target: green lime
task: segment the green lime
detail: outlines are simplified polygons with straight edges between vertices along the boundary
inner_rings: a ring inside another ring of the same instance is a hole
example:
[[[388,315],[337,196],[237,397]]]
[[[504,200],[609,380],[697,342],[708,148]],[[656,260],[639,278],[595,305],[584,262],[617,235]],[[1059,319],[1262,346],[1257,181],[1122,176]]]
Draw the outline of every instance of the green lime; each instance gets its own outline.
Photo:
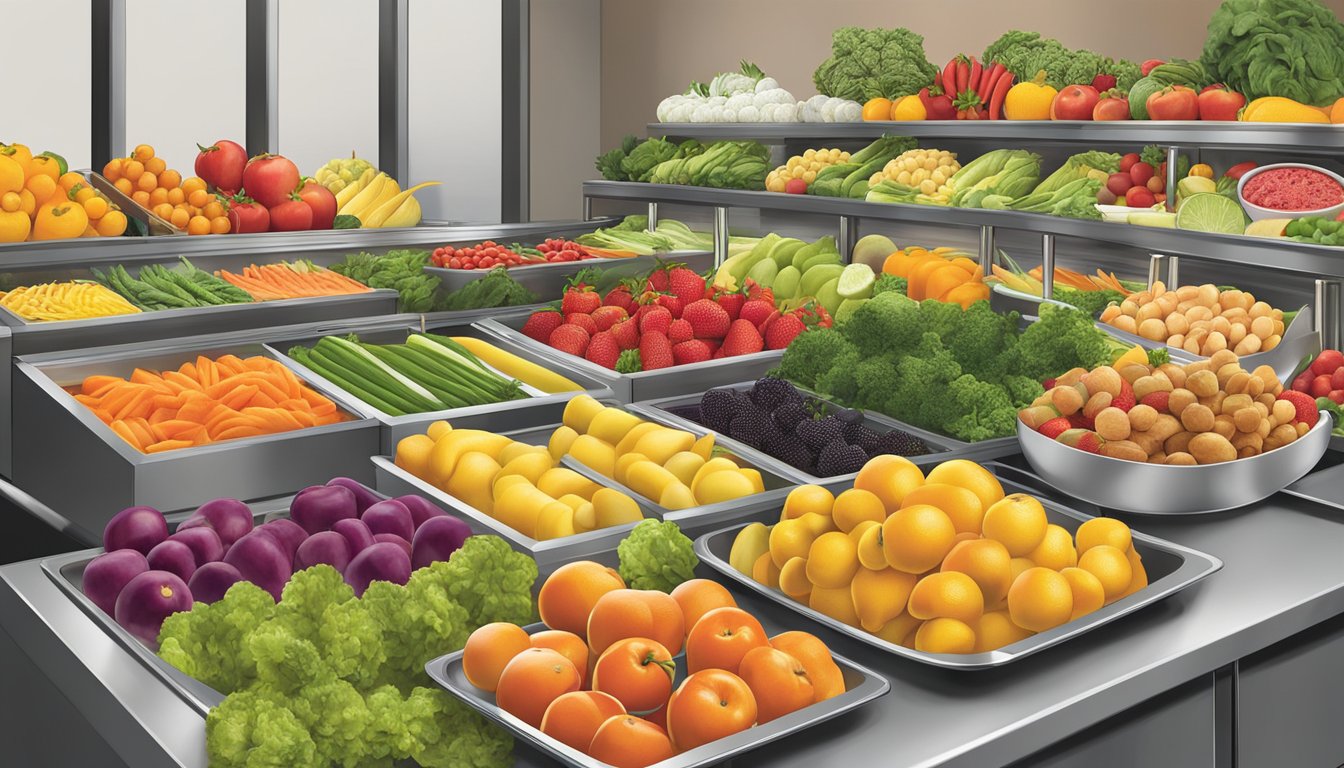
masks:
[[[865,263],[854,263],[845,266],[839,276],[836,290],[839,296],[844,299],[864,299],[871,296],[875,275],[873,269]]]
[[[1240,205],[1227,197],[1214,193],[1198,193],[1184,199],[1176,216],[1176,228],[1205,232],[1229,234],[1243,234],[1246,224],[1245,216]]]

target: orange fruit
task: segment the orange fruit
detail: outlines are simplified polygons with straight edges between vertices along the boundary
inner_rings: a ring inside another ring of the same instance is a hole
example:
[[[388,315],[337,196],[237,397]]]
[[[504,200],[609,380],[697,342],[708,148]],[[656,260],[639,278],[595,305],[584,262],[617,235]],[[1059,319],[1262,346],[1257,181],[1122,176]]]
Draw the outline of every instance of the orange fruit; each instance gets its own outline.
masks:
[[[171,220],[174,210],[173,206],[165,202],[153,206],[152,211],[154,214],[165,220]]]
[[[107,211],[96,223],[95,226],[96,230],[100,236],[118,236],[125,232],[128,222],[124,213],[117,210]]]
[[[1100,580],[1089,571],[1076,567],[1068,567],[1061,570],[1061,574],[1069,583],[1073,597],[1073,609],[1069,620],[1076,619],[1101,608],[1105,603],[1105,590]]]
[[[1126,554],[1133,573],[1132,582],[1121,597],[1127,596],[1136,592],[1148,585],[1148,579],[1146,570],[1142,563],[1141,558],[1132,544]]]
[[[138,144],[131,153],[131,157],[142,163],[147,162],[155,157],[155,152],[152,146],[147,144]]]
[[[876,97],[865,102],[862,108],[861,114],[863,121],[886,121],[891,119],[892,101],[884,97]]]
[[[587,636],[591,651],[599,657],[606,649],[619,640],[627,638],[648,638],[661,643],[674,655],[680,652],[685,638],[684,619],[678,604],[670,595],[656,590],[617,589],[603,594],[594,605],[588,621]]]
[[[45,174],[35,174],[27,178],[24,187],[32,193],[36,202],[39,206],[53,199],[61,189],[56,180]]]
[[[692,673],[711,668],[726,670],[734,673],[739,669],[742,658],[753,648],[769,645],[769,640],[760,622],[748,612],[736,607],[725,607],[712,610],[702,616],[686,636],[686,662],[688,671]]]
[[[841,532],[850,533],[863,522],[870,521],[880,524],[886,519],[886,509],[881,499],[870,491],[858,488],[849,488],[836,497],[833,505],[832,516],[836,525]]]
[[[156,177],[165,171],[167,167],[165,161],[159,157],[152,157],[144,161],[146,172],[154,174]]]
[[[916,650],[928,653],[947,653],[964,654],[974,652],[976,640],[974,629],[966,623],[952,618],[936,618],[925,622],[920,626],[915,635],[914,646]]]
[[[751,577],[756,581],[772,588],[778,588],[780,584],[780,567],[776,565],[770,552],[764,552],[753,565]]]
[[[781,520],[798,518],[807,513],[814,513],[829,517],[832,513],[833,505],[835,498],[829,490],[821,486],[813,484],[805,484],[794,488],[787,496],[781,514]]]
[[[944,512],[931,505],[923,504],[896,509],[883,523],[881,539],[885,558],[890,566],[907,573],[922,574],[937,567],[949,553],[955,543],[956,532],[952,522]]]
[[[552,702],[563,694],[579,690],[581,677],[572,663],[558,652],[543,648],[528,648],[515,655],[504,668],[499,677],[496,692],[496,702],[499,707],[535,728],[540,728],[545,712]]]
[[[205,235],[210,233],[210,222],[206,217],[199,215],[194,215],[189,219],[186,230],[189,235]]]
[[[987,510],[1005,495],[1001,484],[991,472],[975,462],[963,459],[956,459],[941,463],[930,471],[926,481],[932,483],[943,483],[961,487],[972,491],[980,498],[983,509]]]
[[[202,187],[188,192],[187,201],[189,204],[198,208],[202,208],[212,200],[211,195]]]
[[[592,680],[593,690],[604,692],[616,698],[630,712],[645,712],[657,710],[667,703],[671,694],[676,665],[666,647],[655,641],[644,638],[626,638],[611,645],[598,659],[594,667]]]
[[[782,651],[767,646],[753,649],[744,656],[740,669],[740,676],[752,691],[757,704],[757,722],[762,724],[812,704],[815,698],[815,691],[804,666],[794,657]]]
[[[913,490],[902,500],[902,506],[912,506],[918,504],[927,504],[938,508],[944,512],[952,522],[957,533],[972,533],[979,537],[984,510],[980,498],[970,489],[946,483],[934,483],[926,481],[924,485]]]
[[[907,610],[911,616],[918,619],[953,618],[968,624],[978,620],[984,610],[983,596],[976,582],[966,574],[955,570],[931,574],[920,579],[911,592]]]
[[[857,551],[857,544],[847,535],[839,531],[832,531],[823,534],[813,541],[808,554],[805,569],[807,578],[814,586],[826,589],[847,589],[860,567]]]
[[[209,219],[217,218],[226,215],[223,206],[217,199],[212,199],[202,207],[202,215]]]
[[[495,692],[502,671],[517,654],[532,647],[527,632],[517,625],[505,622],[497,622],[481,626],[470,635],[464,647],[462,658],[463,671],[470,683],[483,690]]]
[[[168,190],[166,201],[175,206],[185,203],[186,197],[186,193],[180,188],[173,188]]]
[[[982,536],[1001,542],[1013,557],[1025,557],[1040,545],[1046,534],[1048,520],[1044,509],[1038,500],[1028,494],[1014,493],[996,502],[986,509],[982,526]]]
[[[911,648],[913,644],[913,636],[923,622],[910,616],[905,612],[889,621],[873,634],[886,641],[898,645],[903,645],[906,638],[911,638]]]
[[[1078,527],[1075,533],[1077,554],[1080,556],[1093,547],[1104,544],[1114,547],[1122,552],[1127,552],[1131,547],[1132,539],[1129,527],[1124,523],[1116,519],[1098,517],[1088,520]]]
[[[670,697],[667,713],[668,734],[677,752],[686,751],[747,729],[756,723],[758,715],[757,701],[750,688],[737,674],[721,669],[703,669],[688,676]]]
[[[102,171],[102,175],[110,181],[115,182],[122,177],[124,160],[118,158],[114,158],[107,163]]]
[[[871,458],[855,477],[853,487],[869,491],[877,496],[882,502],[888,514],[900,508],[905,495],[923,484],[925,480],[922,470],[907,458],[884,454]]]
[[[191,218],[191,216],[185,208],[177,207],[172,209],[168,218],[171,224],[179,229],[185,230]]]
[[[816,586],[808,594],[807,603],[810,608],[845,624],[855,627],[861,627],[861,621],[853,601],[851,588],[847,586],[833,589]]]
[[[143,191],[148,192],[155,190],[158,186],[157,177],[152,173],[146,170],[135,182],[136,188]]]
[[[560,695],[547,707],[540,728],[543,733],[581,752],[586,753],[597,731],[605,721],[626,713],[621,703],[610,695],[595,691],[575,691]]]
[[[143,163],[140,161],[132,159],[123,160],[121,171],[121,177],[129,181],[133,184],[144,174],[145,170]]]
[[[1033,567],[1026,570],[1015,579],[1008,593],[1008,610],[1013,623],[1020,627],[1035,632],[1043,632],[1070,620],[1073,612],[1073,595],[1069,580],[1058,572],[1042,567]]]
[[[230,222],[227,216],[219,216],[210,220],[210,234],[227,234],[231,228]]]
[[[133,183],[124,177],[119,177],[114,183],[114,187],[123,194],[129,196],[135,191]]]
[[[688,633],[705,613],[720,607],[737,607],[735,600],[729,591],[719,583],[706,579],[691,579],[679,585],[670,593],[672,598],[676,600],[682,611],[685,627]]]
[[[1125,552],[1107,544],[1090,547],[1078,560],[1078,567],[1093,574],[1100,582],[1104,590],[1107,603],[1117,599],[1127,590],[1133,580],[1133,570]]]
[[[795,600],[805,603],[809,602],[810,594],[814,586],[808,578],[806,571],[808,560],[802,557],[792,557],[779,571],[779,589],[787,595]]]
[[[167,190],[161,187],[157,187],[151,190],[149,198],[151,206],[157,207],[159,205],[167,203]]]
[[[170,169],[165,169],[156,173],[160,186],[170,190],[179,188],[182,180],[181,174],[178,171]]]
[[[203,191],[207,189],[207,185],[205,181],[198,177],[193,176],[187,178],[181,182],[181,187],[187,195],[199,190]]]
[[[998,649],[1031,636],[1033,633],[1014,624],[1007,610],[987,611],[972,626],[975,632],[975,643],[974,652],[980,653]]]
[[[877,570],[862,568],[856,573],[850,586],[852,604],[862,627],[867,631],[876,633],[904,612],[911,592],[917,581],[916,576],[889,568]]]
[[[142,207],[147,208],[149,207],[149,193],[142,190],[135,190],[130,195],[133,201]]]
[[[1025,556],[1036,564],[1056,570],[1060,570],[1077,565],[1078,554],[1074,547],[1072,535],[1065,529],[1055,524],[1048,524],[1042,542]]]
[[[944,572],[960,572],[969,576],[979,587],[986,606],[994,606],[1005,598],[1012,583],[1011,559],[1005,547],[999,542],[989,539],[974,539],[957,543],[942,563],[940,570]]]
[[[90,221],[95,221],[105,215],[109,209],[109,204],[105,198],[94,196],[84,201],[83,206]]]
[[[629,715],[620,715],[609,718],[598,728],[587,751],[591,757],[618,768],[641,768],[674,757],[675,751],[667,733],[657,725],[646,720]]]
[[[559,652],[573,663],[580,674],[582,687],[587,687],[589,678],[590,656],[589,650],[583,638],[573,633],[562,630],[544,630],[530,635],[530,647],[539,648],[547,648]]]
[[[542,586],[537,599],[540,618],[549,628],[567,631],[586,638],[589,616],[598,599],[608,592],[626,587],[624,581],[615,570],[591,561],[579,561],[561,566],[546,579]]]
[[[786,653],[799,661],[807,672],[809,680],[813,683],[815,701],[819,702],[846,692],[843,674],[834,661],[827,646],[816,636],[804,631],[788,631],[771,638],[769,642],[770,646]]]
[[[62,189],[68,191],[78,185],[88,186],[85,180],[80,173],[74,171],[70,171],[60,176],[58,183]]]

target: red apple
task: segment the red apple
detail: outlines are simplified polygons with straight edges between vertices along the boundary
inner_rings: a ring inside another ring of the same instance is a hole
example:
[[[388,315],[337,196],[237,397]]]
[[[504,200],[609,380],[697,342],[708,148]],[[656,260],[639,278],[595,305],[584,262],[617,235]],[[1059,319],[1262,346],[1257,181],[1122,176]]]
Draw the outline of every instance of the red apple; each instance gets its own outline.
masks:
[[[1139,186],[1135,186],[1126,193],[1125,197],[1127,205],[1134,208],[1148,208],[1154,205],[1156,201],[1153,193],[1145,187]]]
[[[1129,173],[1131,167],[1140,161],[1140,155],[1137,153],[1128,153],[1122,156],[1119,166],[1119,171],[1122,173]]]
[[[1327,349],[1319,354],[1311,364],[1310,369],[1314,375],[1327,375],[1332,374],[1342,366],[1344,366],[1344,354],[1337,350],[1331,349]]]
[[[1155,59],[1149,59],[1142,62],[1140,66],[1142,76],[1146,77],[1152,70],[1152,69],[1165,63],[1163,60]]]
[[[1130,174],[1126,173],[1113,173],[1108,178],[1105,187],[1107,189],[1117,196],[1123,195],[1134,185]]]
[[[1118,195],[1105,186],[1098,188],[1097,197],[1097,203],[1104,205],[1112,205],[1117,203]]]
[[[1146,185],[1149,180],[1154,177],[1155,173],[1154,167],[1145,162],[1140,161],[1132,165],[1129,170],[1129,173],[1133,184],[1140,186]]]
[[[1155,194],[1165,191],[1165,181],[1162,177],[1154,175],[1153,177],[1149,178],[1145,185],[1147,189]]]
[[[1196,120],[1200,118],[1198,95],[1194,90],[1184,86],[1172,85],[1150,95],[1145,103],[1150,120]]]
[[[1240,109],[1247,103],[1244,94],[1230,90],[1223,84],[1214,84],[1203,89],[1197,96],[1199,117],[1203,120],[1228,121],[1237,121]]]
[[[1309,393],[1312,397],[1323,397],[1328,396],[1333,389],[1330,376],[1326,375],[1318,375],[1313,379]]]
[[[1051,118],[1058,120],[1093,120],[1093,110],[1100,98],[1098,91],[1090,85],[1069,85],[1058,92],[1054,98],[1051,107]]]
[[[1131,120],[1131,114],[1127,97],[1120,91],[1111,90],[1104,93],[1093,109],[1092,119],[1098,121]]]

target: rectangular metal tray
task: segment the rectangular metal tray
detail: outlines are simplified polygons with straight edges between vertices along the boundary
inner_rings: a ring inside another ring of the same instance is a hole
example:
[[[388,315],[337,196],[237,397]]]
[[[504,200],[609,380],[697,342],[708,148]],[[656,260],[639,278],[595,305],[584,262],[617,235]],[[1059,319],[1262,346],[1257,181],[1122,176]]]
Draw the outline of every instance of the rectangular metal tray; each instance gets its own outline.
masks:
[[[756,748],[798,732],[807,731],[831,719],[862,706],[886,694],[891,684],[879,674],[841,656],[831,654],[843,675],[846,691],[836,697],[804,708],[769,722],[681,753],[649,768],[698,768],[721,763]],[[561,764],[578,768],[600,768],[607,765],[548,736],[498,707],[493,694],[476,688],[467,679],[462,667],[462,652],[458,651],[433,660],[426,665],[426,671],[443,688],[489,719],[504,727],[525,743],[538,749]],[[674,686],[684,680],[684,653],[676,657],[678,668]],[[524,628],[530,634],[547,629],[539,623]],[[763,620],[769,634],[784,630]]]
[[[367,458],[378,450],[378,422],[356,417],[340,423],[153,454],[141,454],[62,388],[93,374],[128,376],[137,366],[154,369],[175,368],[199,355],[214,357],[231,352],[241,357],[269,354],[259,341],[208,342],[197,341],[154,343],[20,357],[14,365],[14,444],[21,448],[14,457],[14,481],[71,521],[93,531],[100,531],[108,518],[123,507],[145,503],[166,512],[193,507],[209,499],[227,496],[250,500],[284,495],[335,476],[346,475],[371,484],[372,470]]]
[[[1344,462],[1312,472],[1284,488],[1284,493],[1311,501],[1338,510],[1344,510]],[[1332,440],[1344,443],[1344,438],[1332,438]],[[1344,445],[1340,445],[1339,449],[1344,450]],[[1332,441],[1332,447],[1337,445]]]
[[[973,670],[1003,666],[1069,640],[1180,591],[1218,571],[1223,565],[1219,558],[1132,530],[1132,536],[1149,577],[1149,585],[1136,593],[1063,625],[996,650],[978,654],[932,654],[909,649],[834,619],[793,600],[782,592],[759,583],[729,565],[728,556],[734,539],[742,524],[697,537],[694,551],[705,564],[744,587],[778,603],[815,622],[888,653],[930,665],[957,670]],[[1081,523],[1093,517],[1052,499],[1034,485],[1040,480],[1022,470],[996,463],[985,465],[997,475],[1006,492],[1023,492],[1036,496],[1044,507],[1050,522],[1062,526],[1072,534]],[[778,511],[773,509],[771,515],[761,515],[757,520],[768,524],[778,522]],[[837,492],[849,486],[836,484],[830,489]]]
[[[677,411],[698,407],[703,394],[690,394],[633,403],[629,410],[663,421],[701,436],[714,431],[697,421]],[[824,484],[834,482],[851,481],[858,473],[825,477],[816,476],[788,464],[761,449],[757,449],[721,433],[716,433],[716,442],[753,461],[765,465],[777,474],[795,479],[801,483]],[[949,439],[902,423],[897,429],[908,433],[924,441],[932,449],[929,454],[909,457],[916,465],[927,466],[961,456],[956,445]],[[893,428],[884,420],[879,420],[876,413],[864,410],[864,425],[880,433],[890,432]],[[754,384],[754,380],[721,387],[738,391],[749,391]],[[806,392],[830,410],[841,407],[822,396]]]
[[[692,251],[675,251],[669,253],[621,258],[598,258],[569,262],[558,262],[510,267],[507,272],[514,280],[537,295],[542,302],[559,299],[569,278],[584,269],[593,268],[609,272],[622,279],[644,273],[653,269],[659,261],[680,262],[701,273],[713,266],[714,258],[712,252]],[[439,278],[445,291],[454,292],[483,277],[490,270],[468,270],[427,266],[424,271]]]
[[[377,419],[381,426],[380,454],[393,455],[398,442],[406,437],[422,433],[432,421],[447,420],[457,426],[499,432],[558,422],[568,401],[578,394],[587,394],[598,399],[611,398],[610,390],[602,383],[577,371],[565,370],[557,371],[581,386],[583,390],[550,394],[525,385],[526,399],[399,416],[388,414],[369,404],[290,357],[286,352],[295,345],[311,347],[322,335],[309,335],[280,341],[270,341],[265,345],[270,354],[310,383],[323,394],[363,417]],[[526,359],[528,355],[505,340],[492,337],[470,324],[436,325],[429,332],[447,336],[465,336],[478,338]],[[356,332],[362,340],[374,343],[401,343],[411,332],[421,332],[418,328],[408,326],[402,329]],[[558,368],[545,361],[549,368]]]
[[[531,312],[515,312],[498,316],[478,322],[479,327],[494,336],[508,340],[521,347],[529,348],[551,360],[584,372],[607,385],[622,403],[649,400],[693,392],[700,392],[712,387],[757,378],[778,365],[783,354],[782,350],[764,351],[747,355],[717,359],[695,364],[627,374],[618,373],[589,361],[561,352],[522,334],[521,329]]]

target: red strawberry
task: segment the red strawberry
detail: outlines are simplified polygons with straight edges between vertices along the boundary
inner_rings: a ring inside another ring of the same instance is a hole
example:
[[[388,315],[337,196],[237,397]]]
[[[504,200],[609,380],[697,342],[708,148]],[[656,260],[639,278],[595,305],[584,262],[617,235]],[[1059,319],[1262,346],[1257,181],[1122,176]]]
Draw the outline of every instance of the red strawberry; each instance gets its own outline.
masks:
[[[636,302],[635,311],[630,315],[636,322],[640,321],[647,313],[658,307],[656,304],[651,301],[648,303]]]
[[[679,299],[683,306],[704,297],[706,282],[703,277],[684,265],[675,265],[668,272],[669,291]]]
[[[629,284],[625,282],[621,282],[606,294],[602,301],[603,306],[615,306],[624,309],[628,314],[632,309],[634,302],[634,298]]]
[[[749,354],[761,351],[764,346],[764,341],[759,331],[750,321],[740,318],[730,325],[728,332],[724,338],[721,350],[725,357]]]
[[[588,360],[609,369],[615,369],[616,363],[622,350],[610,331],[603,330],[592,336],[584,356]]]
[[[714,295],[713,300],[727,311],[730,321],[738,319],[741,310],[747,299],[746,295],[740,292],[726,292],[719,289],[715,289],[717,293]]]
[[[639,318],[639,330],[642,335],[655,331],[668,335],[673,318],[671,312],[660,306],[654,306]]]
[[[1335,370],[1331,377],[1331,381],[1333,389],[1344,389],[1344,367]]]
[[[765,342],[767,348],[773,350],[784,349],[800,334],[807,328],[804,322],[794,315],[781,315],[769,324],[765,332]]]
[[[1309,367],[1296,376],[1293,380],[1290,388],[1297,391],[1308,392],[1315,377],[1310,367]]]
[[[629,319],[618,322],[609,329],[621,350],[627,350],[636,349],[639,345],[640,335],[637,321],[633,319]]]
[[[596,325],[598,331],[603,331],[607,330],[620,321],[625,320],[628,316],[627,311],[622,307],[611,305],[604,305],[593,311],[591,317]]]
[[[1095,425],[1095,420],[1085,415],[1081,410],[1067,417],[1073,427],[1088,430],[1094,429]]]
[[[703,299],[693,302],[684,309],[682,319],[686,320],[691,326],[695,337],[701,339],[721,339],[726,335],[732,322],[726,310],[713,300]]]
[[[712,358],[709,346],[704,341],[692,339],[673,345],[672,350],[674,360],[676,365],[703,362]]]
[[[823,305],[815,301],[810,301],[792,312],[810,326],[814,325],[818,327],[827,328],[832,327],[833,320]]]
[[[657,331],[642,334],[639,347],[642,369],[646,371],[669,367],[675,364],[672,351],[672,347],[666,335]]]
[[[524,335],[546,344],[552,331],[564,323],[564,317],[557,311],[548,309],[535,312],[527,319],[521,330]]]
[[[590,334],[580,326],[567,323],[556,328],[551,334],[547,343],[554,348],[572,355],[583,357],[589,345]]]
[[[774,296],[772,290],[762,286],[748,277],[745,281],[745,290],[748,300],[757,299],[764,300],[774,304]]]
[[[1091,453],[1098,453],[1103,441],[1099,435],[1089,429],[1076,429],[1068,429],[1055,438],[1057,441],[1078,449]]]
[[[1328,396],[1329,392],[1333,390],[1331,375],[1316,375],[1311,383],[1308,392],[1313,398]]]
[[[681,299],[674,295],[670,294],[662,294],[657,297],[656,304],[668,310],[674,319],[680,318],[683,312],[683,304]]]
[[[1156,410],[1160,413],[1167,413],[1169,409],[1170,392],[1159,391],[1147,394],[1141,400],[1142,404],[1148,405]]]
[[[1073,427],[1066,417],[1057,417],[1044,422],[1037,431],[1051,439],[1055,439],[1068,430]]]
[[[1319,411],[1314,398],[1307,394],[1293,390],[1285,390],[1276,399],[1289,401],[1296,408],[1296,414],[1293,421],[1307,424],[1308,428],[1315,426],[1319,419]]]
[[[1127,380],[1121,379],[1120,386],[1120,392],[1112,401],[1111,406],[1116,407],[1123,411],[1128,412],[1137,403],[1131,385]]]
[[[1344,366],[1344,354],[1337,350],[1329,349],[1324,351],[1314,360],[1310,366],[1310,370],[1317,376],[1324,375],[1331,375],[1337,370]]]
[[[601,297],[589,286],[580,284],[567,287],[562,297],[561,306],[561,312],[567,316],[577,313],[589,315],[600,306],[602,302]]]
[[[644,284],[645,291],[666,292],[670,286],[669,271],[666,264],[660,262],[660,266],[654,269],[647,277]]]
[[[1056,386],[1056,378],[1048,378],[1043,381],[1042,385],[1045,390],[1048,391]]]
[[[668,332],[669,339],[674,345],[694,338],[694,330],[688,321],[682,318],[671,321]]]
[[[566,324],[576,325],[583,328],[590,336],[601,330],[592,316],[584,313],[573,313],[566,315],[565,320]]]
[[[775,310],[774,303],[757,299],[750,299],[744,303],[739,314],[739,319],[747,320],[759,329],[763,329],[765,321]]]
[[[706,346],[710,353],[711,357],[721,357],[720,350],[721,352],[721,342],[717,340],[701,339],[701,340]]]

